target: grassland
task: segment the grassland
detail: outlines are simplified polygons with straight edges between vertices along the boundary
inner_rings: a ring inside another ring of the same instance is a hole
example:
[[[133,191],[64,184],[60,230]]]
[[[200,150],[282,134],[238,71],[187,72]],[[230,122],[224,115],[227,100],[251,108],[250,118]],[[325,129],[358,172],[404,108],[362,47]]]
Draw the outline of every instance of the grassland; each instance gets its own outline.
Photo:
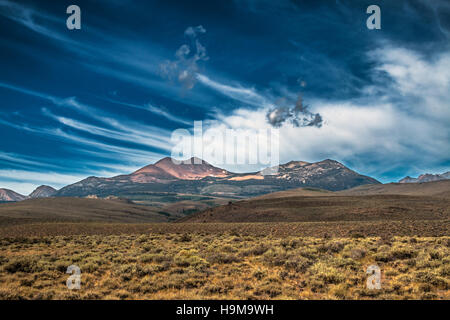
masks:
[[[0,299],[247,299],[449,299],[450,277],[450,237],[420,237],[414,236],[392,237],[331,237],[283,236],[243,233],[235,229],[229,232],[137,233],[114,235],[72,235],[1,238],[0,243]],[[366,289],[366,267],[376,263],[382,270],[382,290]],[[81,268],[81,290],[69,290],[66,286],[66,268],[73,263]]]
[[[430,183],[414,187],[394,185],[356,188],[344,194],[312,189],[299,189],[230,203],[193,214],[174,223],[154,223],[155,219],[169,220],[159,207],[148,207],[120,200],[62,198],[2,205],[0,210],[0,299],[450,299],[450,199],[443,185]],[[378,290],[366,288],[367,267],[374,264],[380,266],[382,288]],[[67,269],[71,264],[81,268],[81,290],[70,290],[66,287]],[[194,209],[189,198],[164,207],[176,216],[186,216],[186,210]],[[216,199],[209,206],[218,205],[224,199]],[[382,194],[387,190],[396,194]]]

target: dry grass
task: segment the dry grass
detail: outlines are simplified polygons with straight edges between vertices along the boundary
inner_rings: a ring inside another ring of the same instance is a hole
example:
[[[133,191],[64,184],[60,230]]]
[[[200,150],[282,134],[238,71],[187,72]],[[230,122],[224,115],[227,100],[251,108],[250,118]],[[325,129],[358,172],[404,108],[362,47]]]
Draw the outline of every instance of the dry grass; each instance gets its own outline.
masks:
[[[342,237],[328,238],[301,236],[283,236],[242,233],[229,228],[230,232],[218,233],[157,233],[110,235],[84,235],[0,238],[0,299],[235,299],[449,299],[450,258],[449,253],[450,237]],[[382,290],[367,290],[365,283],[367,278],[366,267],[375,263],[382,269]],[[68,290],[65,283],[69,275],[64,272],[70,264],[79,265],[82,273],[81,290]]]
[[[178,221],[193,223],[232,222],[288,222],[353,221],[403,221],[426,220],[450,220],[450,198],[440,198],[428,196],[394,195],[336,196],[336,194],[324,193],[319,196],[297,196],[281,197],[279,192],[276,197],[260,197],[234,202],[228,205],[211,208],[182,218]]]
[[[11,237],[32,237],[86,235],[106,235],[139,234],[193,233],[204,233],[214,235],[229,232],[233,232],[243,235],[256,235],[260,236],[269,235],[281,237],[292,236],[303,237],[307,236],[318,237],[362,237],[366,236],[387,238],[395,236],[416,236],[437,237],[449,235],[450,225],[450,220],[381,221],[346,221],[324,222],[289,222],[243,223],[140,223],[136,224],[130,223],[110,223],[88,222],[76,223],[62,222],[58,223],[40,222],[30,222],[21,224],[16,221],[2,223],[0,218],[0,238]]]

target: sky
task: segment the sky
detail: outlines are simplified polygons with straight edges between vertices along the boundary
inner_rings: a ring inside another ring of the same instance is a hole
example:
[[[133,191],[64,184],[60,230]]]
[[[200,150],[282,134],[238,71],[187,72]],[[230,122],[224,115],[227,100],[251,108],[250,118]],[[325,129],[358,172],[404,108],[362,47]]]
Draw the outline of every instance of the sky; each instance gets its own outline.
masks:
[[[397,181],[407,175],[416,176],[422,173],[442,173],[450,170],[450,2],[445,0],[353,1],[340,0],[318,1],[144,1],[115,0],[79,1],[22,1],[0,0],[0,186],[27,194],[42,183],[58,188],[90,176],[111,176],[128,173],[172,154],[175,143],[171,136],[178,129],[193,130],[194,121],[201,121],[205,130],[221,129],[244,130],[276,129],[280,135],[277,145],[281,164],[292,160],[313,161],[334,159],[361,173],[385,182]],[[67,6],[77,4],[81,10],[81,30],[69,30],[66,26]],[[377,4],[381,10],[381,29],[369,30],[366,25],[368,5]],[[232,171],[241,172],[258,168],[204,159]]]

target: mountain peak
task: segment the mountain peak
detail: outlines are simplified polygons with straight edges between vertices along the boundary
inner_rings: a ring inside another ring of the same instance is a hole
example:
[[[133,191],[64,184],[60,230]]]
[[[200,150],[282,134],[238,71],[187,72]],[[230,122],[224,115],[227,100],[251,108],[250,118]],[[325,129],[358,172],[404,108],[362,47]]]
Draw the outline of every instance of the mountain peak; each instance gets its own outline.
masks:
[[[409,176],[407,176],[399,181],[399,183],[417,183],[428,182],[444,180],[450,179],[450,171],[442,174],[431,174],[427,173],[419,175],[418,178],[413,178]]]
[[[46,185],[41,185],[32,192],[29,196],[31,198],[44,198],[51,197],[57,193],[57,190],[50,186]]]
[[[201,179],[207,177],[207,176],[222,177],[229,175],[227,171],[213,166],[200,158],[194,157],[184,160],[178,160],[168,157],[156,162],[155,166],[161,169],[165,172],[171,175],[176,178],[186,180],[192,180]]]
[[[15,191],[8,189],[0,188],[0,201],[21,201],[27,199],[27,197],[18,193],[15,192]]]
[[[169,157],[165,157],[153,164],[144,167],[134,172],[132,175],[139,175],[137,179],[141,182],[149,181],[156,178],[159,179],[171,179],[194,180],[201,179],[209,176],[218,177],[227,177],[230,173],[225,170],[213,166],[200,158],[194,157],[184,160],[179,160]]]
[[[192,157],[188,159],[182,160],[178,160],[174,158],[170,157],[164,157],[155,163],[156,166],[158,166],[158,164],[165,164],[172,163],[176,165],[183,164],[208,164],[207,162],[197,157]]]

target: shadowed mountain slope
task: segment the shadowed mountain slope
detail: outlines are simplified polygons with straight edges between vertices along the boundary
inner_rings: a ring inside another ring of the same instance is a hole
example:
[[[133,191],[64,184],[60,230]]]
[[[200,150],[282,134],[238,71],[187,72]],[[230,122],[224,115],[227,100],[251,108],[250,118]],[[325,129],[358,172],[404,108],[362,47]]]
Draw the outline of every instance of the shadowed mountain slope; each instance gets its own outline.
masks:
[[[332,192],[320,190],[296,189],[235,202],[227,205],[209,209],[181,219],[180,222],[281,222],[308,221],[312,222],[323,221],[370,221],[381,220],[385,221],[394,220],[448,220],[450,216],[450,181],[439,181],[421,184],[396,184],[363,186],[340,192]]]

